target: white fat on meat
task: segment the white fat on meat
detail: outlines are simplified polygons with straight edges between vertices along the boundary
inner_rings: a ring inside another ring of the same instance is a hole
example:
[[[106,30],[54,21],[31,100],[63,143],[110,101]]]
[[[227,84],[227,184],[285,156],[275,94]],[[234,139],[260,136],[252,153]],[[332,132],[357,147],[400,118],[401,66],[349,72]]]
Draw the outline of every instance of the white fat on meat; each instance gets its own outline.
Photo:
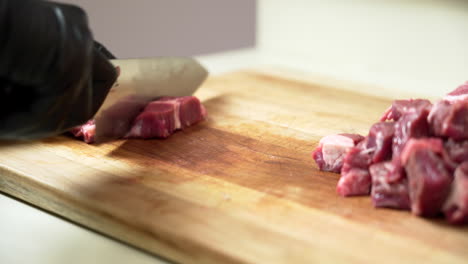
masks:
[[[342,135],[330,135],[322,138],[319,143],[322,147],[323,158],[326,164],[332,164],[335,166],[340,163],[342,163],[344,154],[347,150],[355,145],[353,139]]]

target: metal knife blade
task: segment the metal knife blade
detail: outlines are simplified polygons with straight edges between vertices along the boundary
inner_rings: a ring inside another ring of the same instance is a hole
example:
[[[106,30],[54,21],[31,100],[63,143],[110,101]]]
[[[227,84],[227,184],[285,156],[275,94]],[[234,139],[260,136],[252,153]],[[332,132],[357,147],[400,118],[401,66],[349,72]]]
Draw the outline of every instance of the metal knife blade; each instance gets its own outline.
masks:
[[[113,65],[119,68],[120,74],[116,82],[109,92],[101,107],[97,112],[94,118],[96,126],[95,142],[100,143],[110,140],[123,137],[129,130],[133,120],[147,103],[162,96],[188,96],[194,93],[208,76],[207,70],[194,59],[185,57],[160,57],[158,58],[112,60]]]

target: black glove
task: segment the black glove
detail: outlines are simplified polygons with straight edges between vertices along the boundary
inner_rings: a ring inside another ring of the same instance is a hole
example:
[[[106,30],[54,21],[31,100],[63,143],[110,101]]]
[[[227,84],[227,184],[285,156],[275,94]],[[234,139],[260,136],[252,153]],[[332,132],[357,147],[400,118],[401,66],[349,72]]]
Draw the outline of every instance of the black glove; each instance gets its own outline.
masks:
[[[75,6],[36,0],[0,0],[0,139],[34,139],[59,134],[74,126],[84,123],[96,113],[117,77],[116,70],[108,60],[115,57],[101,45],[93,40],[93,36],[88,27],[87,16],[83,10]]]

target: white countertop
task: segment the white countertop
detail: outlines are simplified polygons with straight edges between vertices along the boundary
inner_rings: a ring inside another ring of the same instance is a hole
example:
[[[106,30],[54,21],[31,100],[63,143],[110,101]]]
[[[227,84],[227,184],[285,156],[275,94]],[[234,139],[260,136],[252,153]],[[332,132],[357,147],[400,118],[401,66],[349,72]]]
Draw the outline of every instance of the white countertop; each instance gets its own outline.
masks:
[[[0,225],[0,263],[11,264],[57,264],[68,263],[72,264],[85,263],[91,264],[114,263],[127,263],[142,264],[167,263],[162,260],[121,243],[73,224],[69,222],[6,196],[0,194],[0,206],[1,210]]]

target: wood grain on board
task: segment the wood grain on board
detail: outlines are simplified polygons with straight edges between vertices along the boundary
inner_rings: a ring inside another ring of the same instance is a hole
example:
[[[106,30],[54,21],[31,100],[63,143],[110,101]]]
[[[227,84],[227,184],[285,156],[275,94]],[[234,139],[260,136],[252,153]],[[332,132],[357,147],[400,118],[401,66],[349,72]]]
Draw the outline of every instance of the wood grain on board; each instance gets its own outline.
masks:
[[[0,144],[0,190],[6,193],[85,226],[153,253],[181,263],[451,263],[467,263],[468,257],[468,228],[447,226],[443,221],[422,219],[403,211],[373,208],[369,197],[342,198],[334,191],[339,174],[319,172],[310,154],[322,136],[332,133],[343,132],[366,134],[369,128],[389,105],[391,100],[339,89],[333,86],[290,79],[274,74],[246,70],[209,78],[196,94],[203,102],[209,114],[208,120],[163,140],[122,140],[100,145],[89,145],[66,136],[62,136],[37,142]]]

